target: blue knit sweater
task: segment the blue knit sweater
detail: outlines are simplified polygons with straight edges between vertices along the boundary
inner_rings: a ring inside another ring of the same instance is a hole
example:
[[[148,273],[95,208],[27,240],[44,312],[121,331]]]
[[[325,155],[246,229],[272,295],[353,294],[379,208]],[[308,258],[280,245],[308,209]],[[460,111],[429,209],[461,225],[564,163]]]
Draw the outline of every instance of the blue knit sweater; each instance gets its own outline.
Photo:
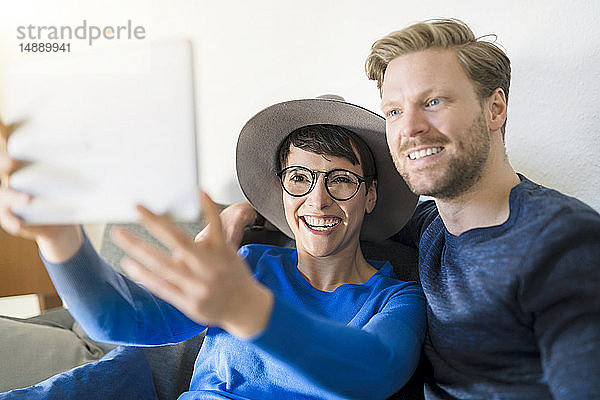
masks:
[[[332,292],[323,292],[312,287],[297,270],[297,254],[295,250],[262,245],[253,245],[241,248],[240,254],[249,264],[256,278],[272,290],[275,296],[274,308],[266,330],[257,337],[244,342],[216,327],[209,327],[196,362],[189,390],[179,399],[332,399],[349,398],[372,399],[385,398],[399,389],[409,378],[417,365],[425,332],[425,305],[421,289],[413,282],[403,282],[392,278],[391,264],[369,261],[379,271],[364,284],[344,284]],[[170,305],[115,271],[101,260],[86,238],[84,245],[72,259],[60,264],[45,263],[53,282],[71,312],[93,339],[129,345],[155,345],[182,341],[198,334],[207,328],[192,321]]]
[[[419,244],[421,282],[427,301],[428,333],[424,350],[433,366],[433,378],[426,386],[426,397],[432,399],[600,399],[600,215],[582,202],[536,184],[521,176],[521,183],[510,192],[510,216],[506,222],[498,226],[470,230],[458,236],[451,235],[446,229],[433,201],[420,204],[412,220],[396,239]]]

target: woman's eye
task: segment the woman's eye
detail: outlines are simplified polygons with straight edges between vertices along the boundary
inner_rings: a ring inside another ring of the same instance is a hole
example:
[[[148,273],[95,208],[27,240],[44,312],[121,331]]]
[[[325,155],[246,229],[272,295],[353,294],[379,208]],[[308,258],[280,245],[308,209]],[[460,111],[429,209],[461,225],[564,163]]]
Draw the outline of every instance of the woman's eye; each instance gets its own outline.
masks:
[[[351,183],[351,181],[349,178],[345,177],[335,177],[331,182],[336,184],[347,183]]]
[[[350,175],[346,173],[344,174],[338,174],[329,177],[328,182],[330,184],[355,184],[356,180]]]
[[[306,176],[302,175],[294,175],[290,177],[290,180],[296,182],[304,182],[304,181],[308,180]]]
[[[440,104],[440,100],[438,99],[432,99],[428,101],[427,106],[430,107],[435,106]]]

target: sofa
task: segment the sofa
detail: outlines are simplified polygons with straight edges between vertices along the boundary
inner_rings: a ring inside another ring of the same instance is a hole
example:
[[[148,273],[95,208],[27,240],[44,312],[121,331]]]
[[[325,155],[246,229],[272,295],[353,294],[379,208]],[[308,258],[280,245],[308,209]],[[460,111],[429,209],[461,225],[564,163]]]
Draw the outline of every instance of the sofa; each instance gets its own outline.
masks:
[[[95,342],[87,337],[84,331],[71,316],[66,308],[59,308],[28,319],[0,317],[0,334],[5,344],[0,346],[0,392],[33,384],[50,376],[75,366],[97,360],[114,347],[113,345]],[[151,372],[151,377],[157,396],[160,400],[175,399],[188,388],[195,360],[203,341],[203,334],[178,344],[143,348],[143,354]],[[388,240],[381,243],[360,242],[366,258],[378,260],[390,260],[399,279],[408,280],[417,280],[417,255],[414,249]],[[294,242],[281,233],[260,229],[249,229],[245,231],[242,244],[253,243],[263,243],[293,248]],[[423,398],[423,383],[428,367],[424,359],[407,385],[389,399],[419,400]],[[100,252],[103,258],[118,269],[119,261],[123,255],[122,251],[112,243],[109,237],[111,227],[109,224],[105,230]],[[191,235],[195,235],[203,227],[201,222],[178,224]],[[136,224],[123,225],[143,237],[154,240],[142,227]],[[25,347],[27,351],[17,352],[14,359],[7,356],[16,350],[9,347]],[[27,346],[21,346],[25,342],[34,344]]]

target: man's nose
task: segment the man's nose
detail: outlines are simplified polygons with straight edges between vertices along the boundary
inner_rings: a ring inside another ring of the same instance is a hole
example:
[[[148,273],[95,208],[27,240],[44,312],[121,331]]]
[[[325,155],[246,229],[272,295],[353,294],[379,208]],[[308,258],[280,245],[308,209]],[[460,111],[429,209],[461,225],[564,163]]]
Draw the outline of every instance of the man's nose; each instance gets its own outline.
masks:
[[[325,179],[323,174],[318,174],[315,184],[312,191],[307,195],[307,204],[316,209],[322,209],[332,204],[333,200],[327,191],[325,185]]]
[[[429,127],[429,122],[425,115],[426,111],[419,107],[407,107],[404,111],[402,117],[398,121],[397,127],[399,135],[406,138],[410,138],[415,137],[427,131]]]

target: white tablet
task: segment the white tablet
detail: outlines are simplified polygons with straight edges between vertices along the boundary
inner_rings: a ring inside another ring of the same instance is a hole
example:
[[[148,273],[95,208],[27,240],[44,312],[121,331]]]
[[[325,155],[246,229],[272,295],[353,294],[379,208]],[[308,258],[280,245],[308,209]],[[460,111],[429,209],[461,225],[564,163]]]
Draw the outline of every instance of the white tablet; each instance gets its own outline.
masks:
[[[5,119],[7,123],[24,122],[9,139],[8,152],[14,158],[28,162],[28,166],[11,175],[10,185],[17,190],[33,194],[35,199],[31,205],[13,210],[28,222],[38,224],[59,224],[113,222],[129,222],[137,219],[136,204],[141,203],[157,213],[170,213],[175,219],[186,220],[196,218],[199,213],[197,157],[193,72],[191,44],[185,41],[95,49],[83,54],[62,54],[52,57],[44,54],[12,65],[6,76],[6,106]]]

